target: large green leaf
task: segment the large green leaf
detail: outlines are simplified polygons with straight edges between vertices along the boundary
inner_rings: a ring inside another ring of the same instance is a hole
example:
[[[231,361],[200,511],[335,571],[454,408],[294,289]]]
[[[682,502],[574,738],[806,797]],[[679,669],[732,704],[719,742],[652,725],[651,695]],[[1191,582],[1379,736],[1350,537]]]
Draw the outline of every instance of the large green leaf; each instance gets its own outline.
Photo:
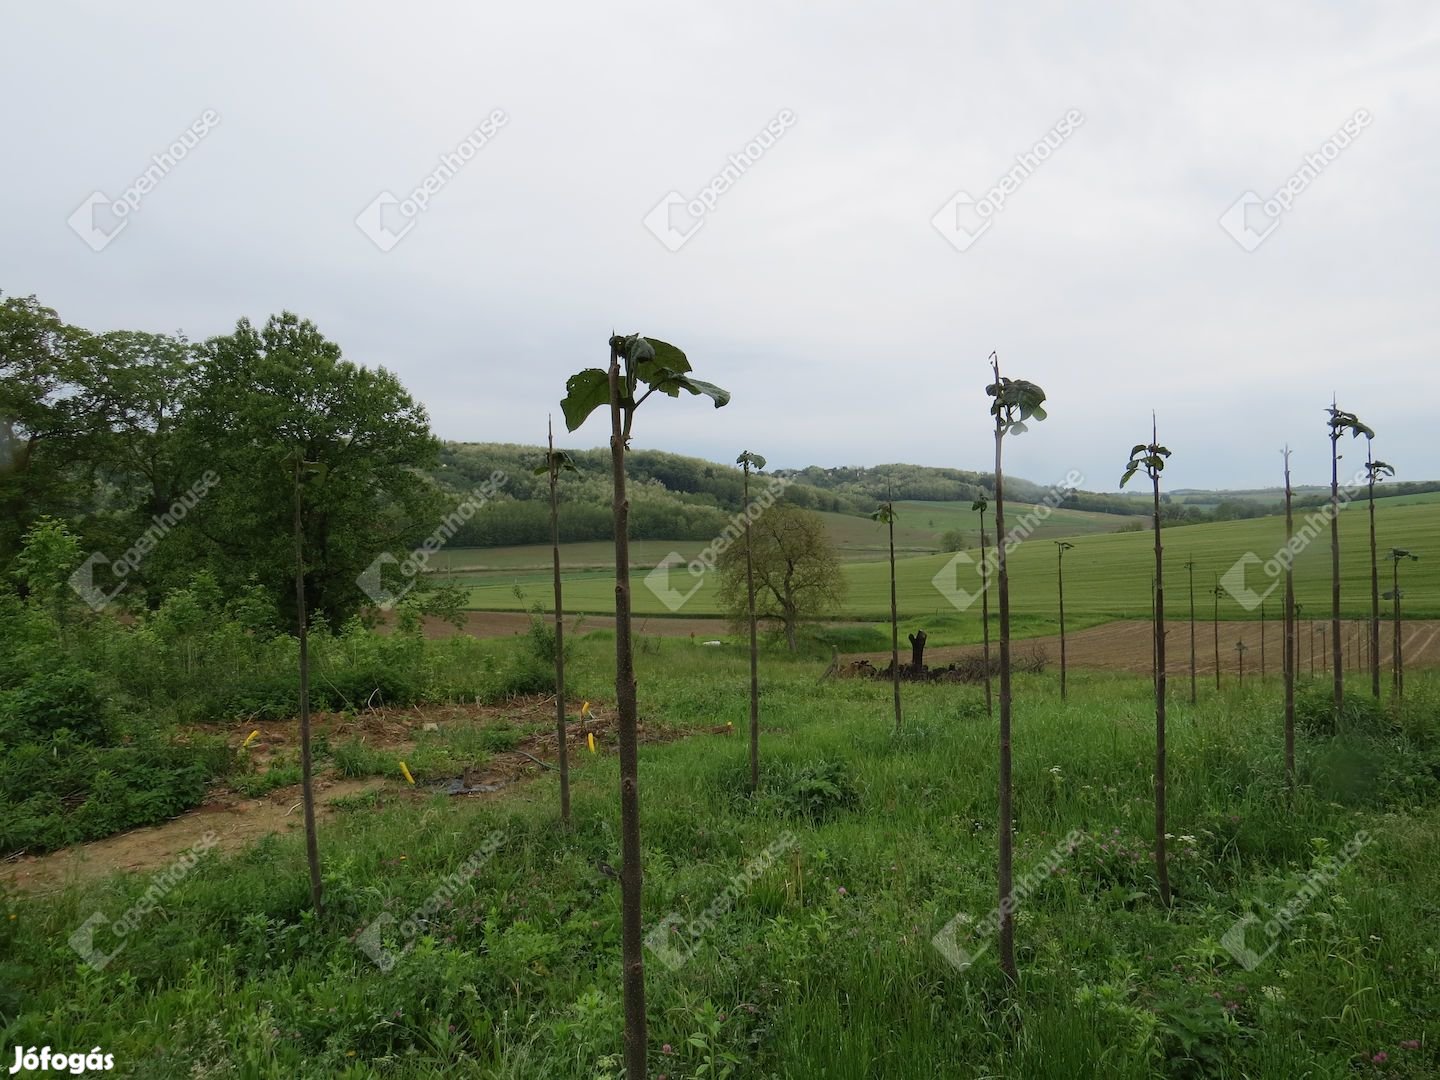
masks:
[[[653,378],[645,380],[653,389],[663,392],[672,397],[677,397],[682,389],[693,395],[704,395],[710,397],[718,408],[728,404],[731,395],[724,389],[712,384],[675,371],[655,371]]]
[[[567,381],[566,395],[561,404],[568,431],[576,431],[596,409],[609,403],[609,377],[606,371],[596,368],[588,368],[574,375]]]
[[[762,470],[766,464],[766,459],[762,456],[748,450],[741,453],[736,459],[736,463],[743,466],[748,463],[750,467],[756,470]]]

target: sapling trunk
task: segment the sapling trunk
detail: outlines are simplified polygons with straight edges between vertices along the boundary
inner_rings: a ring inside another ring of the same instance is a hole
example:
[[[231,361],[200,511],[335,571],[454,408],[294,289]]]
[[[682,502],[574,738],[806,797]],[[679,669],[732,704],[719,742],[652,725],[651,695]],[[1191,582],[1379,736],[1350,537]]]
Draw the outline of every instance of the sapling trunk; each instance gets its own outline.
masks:
[[[1166,691],[1165,623],[1159,470],[1152,472],[1153,483],[1155,558],[1156,568],[1154,636],[1156,659],[1155,695],[1156,713],[1155,804],[1155,822],[1156,836],[1155,855],[1158,881],[1162,903],[1168,907],[1171,900],[1166,851]],[[1152,432],[1152,442],[1158,443],[1158,436]]]
[[[1332,583],[1331,596],[1331,654],[1333,665],[1333,701],[1334,713],[1337,721],[1343,707],[1343,685],[1344,681],[1341,633],[1341,596],[1339,519],[1338,449],[1339,429],[1331,429],[1332,451],[1331,518],[1330,522]]]
[[[892,628],[892,676],[895,728],[897,732],[902,728],[902,713],[898,653],[898,608],[895,564],[893,499],[887,489],[887,518],[889,542],[890,582],[890,593]]]
[[[999,654],[1000,676],[999,703],[999,846],[998,859],[999,935],[1000,963],[1005,976],[1013,984],[1019,979],[1014,957],[1014,928],[1012,906],[1013,881],[1011,695],[1010,617],[1007,562],[1004,541],[1004,517],[1002,455],[1003,433],[998,426],[995,436],[995,507],[999,621]],[[998,363],[995,376],[999,382]]]
[[[622,389],[618,349],[612,343],[609,373],[615,561],[616,663],[616,685],[619,755],[622,864],[620,870],[622,950],[622,987],[625,1024],[624,1055],[628,1080],[646,1080],[647,1040],[642,928],[642,877],[638,786],[637,702],[632,643],[628,534],[628,506],[625,459],[628,414],[622,408]]]
[[[571,822],[571,810],[569,785],[564,656],[563,602],[558,522],[558,465],[556,464],[552,424],[547,433],[549,456],[549,493],[553,572],[557,741],[561,820],[568,827]]]
[[[990,642],[988,601],[989,569],[987,550],[987,541],[983,523],[984,513],[982,508],[981,513],[980,545],[982,588],[982,630],[985,692],[987,715],[993,719],[994,712],[992,692],[991,655]]]
[[[1380,595],[1378,573],[1378,556],[1376,540],[1375,503],[1376,463],[1371,455],[1367,452],[1368,508],[1371,582],[1371,614],[1368,637],[1368,657],[1371,680],[1372,696],[1378,700],[1381,695],[1381,677],[1379,657],[1380,647]]]
[[[749,490],[750,460],[747,452],[742,461],[743,483],[743,495],[745,506],[745,546],[750,675],[749,724],[749,752],[750,790],[753,796],[758,790],[759,774],[758,638],[753,565],[752,537]]]
[[[1284,681],[1284,716],[1285,768],[1288,783],[1293,790],[1296,780],[1295,747],[1295,682],[1298,657],[1297,652],[1296,631],[1297,614],[1294,590],[1293,559],[1286,557],[1285,569]],[[1286,551],[1291,552],[1294,536],[1289,458],[1290,454],[1288,446],[1284,452],[1285,470],[1284,506],[1285,512]]]
[[[293,519],[298,642],[299,654],[299,698],[303,813],[312,908],[318,916],[322,910],[323,891],[314,800],[309,682],[308,619],[305,586],[302,490],[303,462],[297,450],[294,468],[294,515]]]
[[[1189,628],[1190,632],[1189,649],[1190,675],[1190,702],[1193,706],[1197,702],[1196,625],[1193,572],[1195,564],[1191,561],[1186,563],[1188,575],[1189,609]]]

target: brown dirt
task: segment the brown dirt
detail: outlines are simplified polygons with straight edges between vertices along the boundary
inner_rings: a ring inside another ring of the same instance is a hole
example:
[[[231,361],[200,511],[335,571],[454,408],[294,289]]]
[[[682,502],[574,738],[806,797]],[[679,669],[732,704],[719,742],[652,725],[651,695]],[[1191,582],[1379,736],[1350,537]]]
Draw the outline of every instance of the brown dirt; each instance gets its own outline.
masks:
[[[304,828],[298,783],[252,799],[221,783],[200,806],[166,822],[41,855],[23,855],[0,862],[0,885],[11,889],[44,894],[123,871],[139,871],[166,866],[210,831],[219,835],[218,850],[235,851],[268,834],[290,832]],[[558,738],[554,730],[554,696],[518,699],[504,706],[458,705],[404,709],[376,709],[354,717],[322,712],[313,717],[314,735],[326,734],[332,743],[357,738],[402,758],[426,723],[507,723],[522,729],[543,723],[545,728],[523,737],[515,750],[496,753],[472,768],[462,769],[465,786],[483,790],[458,797],[493,798],[515,783],[537,776],[558,754]],[[329,805],[334,799],[379,790],[406,799],[427,798],[437,790],[437,783],[421,781],[413,789],[400,778],[344,779],[329,769],[317,770],[315,781],[317,812],[322,821],[336,812]],[[280,751],[299,751],[298,719],[278,722],[207,725],[195,730],[224,735],[237,752],[252,731],[261,732],[246,750],[260,770]],[[597,754],[614,753],[617,745],[613,706],[596,702],[587,720],[578,720],[579,701],[571,705],[567,745],[572,760],[588,751],[588,735],[594,734]],[[647,731],[643,722],[638,729],[642,742],[659,742],[695,733],[676,729]],[[730,728],[713,728],[713,734],[730,734]]]
[[[1067,667],[1076,670],[1090,669],[1145,674],[1151,669],[1151,626],[1147,621],[1122,620],[1067,633]],[[1220,665],[1222,674],[1233,676],[1237,670],[1236,641],[1245,641],[1244,667],[1247,677],[1261,672],[1259,622],[1221,622],[1220,627]],[[1403,654],[1407,671],[1440,667],[1440,620],[1408,620],[1403,623]],[[1189,676],[1189,621],[1171,621],[1167,625],[1167,673],[1172,677]],[[1346,619],[1342,625],[1347,671],[1366,670],[1364,651],[1368,623]],[[1196,668],[1198,674],[1215,676],[1214,623],[1203,621],[1196,623]],[[1280,675],[1283,627],[1278,621],[1266,621],[1264,639],[1266,675]],[[981,654],[981,645],[930,648],[925,655],[927,666],[942,666],[960,658]],[[1045,649],[1051,668],[1059,666],[1059,636],[1017,639],[1014,645],[1027,651],[1036,646]],[[1329,669],[1330,647],[1327,639],[1322,649],[1321,628],[1329,635],[1329,622],[1315,622],[1315,673]],[[1297,637],[1300,672],[1310,671],[1310,621],[1302,622]],[[1383,677],[1388,680],[1392,638],[1391,625],[1382,620],[1380,649]],[[847,655],[845,663],[866,659],[876,666],[886,667],[891,659],[888,652]],[[902,650],[902,662],[908,658],[908,650]]]

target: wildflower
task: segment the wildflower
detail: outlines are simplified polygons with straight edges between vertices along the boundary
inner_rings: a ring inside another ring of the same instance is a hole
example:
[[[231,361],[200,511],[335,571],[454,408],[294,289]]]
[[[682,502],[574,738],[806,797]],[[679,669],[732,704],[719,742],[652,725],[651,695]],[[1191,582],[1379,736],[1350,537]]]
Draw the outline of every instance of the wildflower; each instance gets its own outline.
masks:
[[[1418,1050],[1421,1044],[1419,1039],[1413,1039],[1409,1040],[1404,1040],[1399,1044],[1401,1048],[1409,1050]]]
[[[838,893],[841,897],[848,895],[847,890],[844,886],[838,887]]]
[[[1062,774],[1061,766],[1057,765],[1053,765],[1048,769],[1053,776],[1060,777]]]
[[[664,1043],[661,1048],[662,1054],[668,1055],[673,1054],[673,1048],[671,1044],[667,1043]]]
[[[1378,1064],[1382,1064],[1388,1061],[1388,1053],[1381,1051],[1372,1056],[1372,1063]]]

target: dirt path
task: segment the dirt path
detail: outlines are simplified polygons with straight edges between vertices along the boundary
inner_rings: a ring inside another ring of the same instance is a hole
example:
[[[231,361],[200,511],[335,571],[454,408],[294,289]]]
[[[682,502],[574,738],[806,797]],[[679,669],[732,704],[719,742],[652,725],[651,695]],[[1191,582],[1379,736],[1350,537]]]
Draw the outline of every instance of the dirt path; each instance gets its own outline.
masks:
[[[1067,633],[1067,667],[1075,668],[1148,674],[1151,666],[1151,627],[1147,621],[1122,620]],[[1260,674],[1262,661],[1259,622],[1222,622],[1218,625],[1221,674],[1235,676],[1238,666],[1237,641],[1245,641],[1244,665],[1246,676]],[[1402,648],[1406,670],[1440,667],[1440,620],[1406,621],[1402,625]],[[1304,621],[1299,626],[1297,641],[1300,673],[1308,674],[1311,669],[1311,644],[1313,631],[1315,673],[1330,670],[1329,622]],[[1167,625],[1167,673],[1173,677],[1189,674],[1189,622],[1171,620]],[[1346,671],[1368,671],[1365,648],[1368,623],[1355,620],[1342,621]],[[1215,677],[1215,624],[1205,621],[1196,623],[1196,673]],[[1264,669],[1266,674],[1279,676],[1283,642],[1283,626],[1277,621],[1266,621],[1264,639]],[[926,651],[925,662],[934,668],[982,651],[981,646],[936,647]],[[1028,654],[1035,646],[1044,650],[1052,667],[1059,664],[1059,636],[1017,639],[1014,647]],[[1388,681],[1393,637],[1392,624],[1381,620],[1381,651],[1382,677]],[[889,665],[889,652],[846,655],[846,662],[867,659],[878,667]]]
[[[384,790],[386,796],[418,801],[444,791],[465,798],[496,798],[514,785],[539,775],[558,755],[553,695],[519,699],[502,706],[454,705],[425,708],[371,710],[355,717],[323,712],[314,717],[314,734],[332,742],[357,739],[400,760],[414,748],[416,737],[432,726],[503,724],[529,731],[512,750],[496,752],[457,769],[455,776],[408,784],[397,778],[344,779],[331,768],[316,769],[316,811],[321,822],[337,813],[332,804],[339,799]],[[120,872],[154,870],[168,865],[208,833],[216,833],[218,851],[236,851],[269,834],[284,834],[303,829],[300,784],[289,785],[259,797],[247,797],[223,783],[214,789],[204,804],[168,821],[52,852],[0,861],[0,884],[17,891],[45,894]],[[197,729],[222,736],[238,751],[252,731],[261,732],[246,748],[256,773],[263,773],[278,754],[292,760],[299,743],[298,720],[270,723],[238,722]],[[597,754],[615,753],[617,740],[612,707],[597,702],[586,721],[572,721],[566,737],[572,762],[587,750],[587,736],[594,734]],[[642,723],[638,729],[642,743],[656,743],[697,733],[686,730],[647,731]],[[731,735],[729,728],[715,728],[711,734]]]

